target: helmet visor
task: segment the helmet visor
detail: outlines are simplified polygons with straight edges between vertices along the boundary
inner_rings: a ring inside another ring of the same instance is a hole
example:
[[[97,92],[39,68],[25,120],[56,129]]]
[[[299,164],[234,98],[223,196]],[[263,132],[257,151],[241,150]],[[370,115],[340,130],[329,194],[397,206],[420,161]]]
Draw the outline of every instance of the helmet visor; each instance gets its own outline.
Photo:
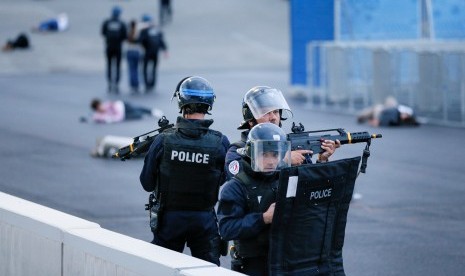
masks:
[[[282,94],[279,90],[272,88],[267,88],[258,90],[253,93],[248,93],[245,95],[244,102],[247,104],[255,119],[259,119],[268,113],[275,110],[282,110],[288,113],[287,116],[284,116],[285,118],[292,117],[292,113],[289,107],[287,102]]]
[[[286,167],[290,167],[290,141],[260,140],[252,141],[250,145],[251,149],[250,150],[251,166],[254,171],[259,172],[270,172],[277,171],[281,169]]]

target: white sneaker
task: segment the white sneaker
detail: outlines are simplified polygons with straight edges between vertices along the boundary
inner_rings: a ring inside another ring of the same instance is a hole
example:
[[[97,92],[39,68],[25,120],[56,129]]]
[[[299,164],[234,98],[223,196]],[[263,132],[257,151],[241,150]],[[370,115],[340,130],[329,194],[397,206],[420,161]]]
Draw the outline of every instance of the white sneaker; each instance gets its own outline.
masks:
[[[153,116],[159,118],[161,118],[163,115],[163,111],[159,109],[154,108],[154,109],[151,110],[152,117]]]

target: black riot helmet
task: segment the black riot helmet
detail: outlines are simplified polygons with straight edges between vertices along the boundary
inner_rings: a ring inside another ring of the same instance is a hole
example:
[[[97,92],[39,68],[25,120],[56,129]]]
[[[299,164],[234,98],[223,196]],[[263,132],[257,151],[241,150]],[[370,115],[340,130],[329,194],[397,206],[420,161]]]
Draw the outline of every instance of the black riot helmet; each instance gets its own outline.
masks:
[[[278,126],[272,123],[260,123],[253,127],[248,134],[245,150],[245,155],[249,157],[251,161],[251,166],[254,171],[261,172],[270,172],[278,170],[282,168],[290,166],[290,144],[284,131]]]
[[[191,76],[183,79],[179,82],[173,95],[173,98],[177,98],[180,114],[184,109],[184,112],[191,113],[207,113],[211,110],[216,97],[214,93],[213,89],[210,83],[205,79],[201,77],[195,76]]]
[[[260,118],[269,112],[276,110],[279,110],[280,116],[281,121],[285,120],[289,117],[292,117],[292,112],[290,109],[288,104],[280,90],[266,86],[255,86],[248,91],[243,98],[242,107],[243,120],[238,128],[239,129],[249,129],[249,121]],[[283,116],[283,111],[287,113],[287,116]]]

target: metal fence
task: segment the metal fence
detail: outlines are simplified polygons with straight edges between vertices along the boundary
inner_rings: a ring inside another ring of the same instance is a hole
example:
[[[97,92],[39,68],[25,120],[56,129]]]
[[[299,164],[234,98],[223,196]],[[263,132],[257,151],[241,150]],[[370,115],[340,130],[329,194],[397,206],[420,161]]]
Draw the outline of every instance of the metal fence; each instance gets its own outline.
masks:
[[[366,107],[383,102],[386,97],[393,96],[401,103],[412,107],[420,117],[431,123],[452,126],[465,127],[465,41],[430,41],[414,40],[408,41],[337,42],[313,42],[308,45],[307,51],[307,61],[309,104],[312,108],[332,109],[350,113],[354,113]]]

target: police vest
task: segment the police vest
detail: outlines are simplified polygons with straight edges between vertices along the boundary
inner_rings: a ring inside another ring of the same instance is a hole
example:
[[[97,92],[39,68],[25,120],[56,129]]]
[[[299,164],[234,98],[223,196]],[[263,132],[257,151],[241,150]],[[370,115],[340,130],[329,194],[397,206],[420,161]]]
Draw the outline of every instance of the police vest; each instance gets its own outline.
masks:
[[[234,177],[246,188],[247,198],[247,208],[246,213],[264,213],[268,209],[270,205],[276,201],[276,195],[278,183],[278,179],[270,183],[269,184],[270,179],[261,181],[254,178],[252,178],[242,170]],[[234,243],[240,257],[250,257],[265,256],[268,254],[269,240],[269,225],[267,225],[265,230],[264,230],[256,237],[248,239],[235,240]]]
[[[161,43],[161,34],[157,29],[152,27],[147,30],[148,43],[147,44],[146,55],[156,55],[159,50]]]
[[[123,24],[122,22],[114,20],[112,20],[107,23],[106,28],[106,36],[107,42],[110,46],[114,46],[114,47],[118,46],[121,42],[123,38],[122,36]]]
[[[194,211],[211,210],[217,201],[219,187],[219,183],[223,169],[224,159],[224,155],[220,155],[222,144],[222,133],[210,129],[209,131],[198,139],[188,139],[183,137],[174,129],[169,129],[164,132],[164,151],[160,167],[160,190],[162,203],[166,210],[190,210]]]

